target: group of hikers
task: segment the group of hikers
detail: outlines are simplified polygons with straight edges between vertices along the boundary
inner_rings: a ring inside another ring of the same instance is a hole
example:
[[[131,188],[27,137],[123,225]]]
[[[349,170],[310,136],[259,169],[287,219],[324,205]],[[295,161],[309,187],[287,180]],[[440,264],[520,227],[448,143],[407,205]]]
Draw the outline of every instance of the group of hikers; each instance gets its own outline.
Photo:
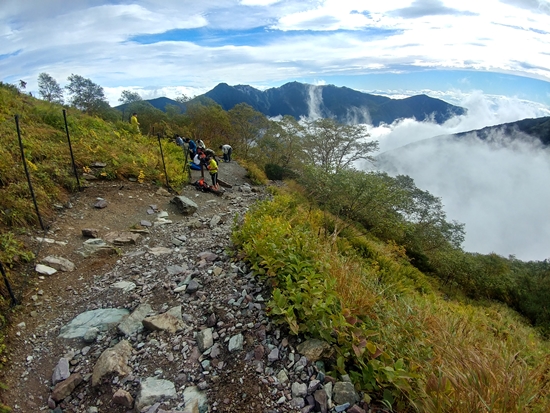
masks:
[[[218,175],[218,166],[219,162],[213,150],[207,149],[203,141],[200,139],[196,142],[189,138],[183,138],[179,135],[175,135],[174,138],[177,145],[188,148],[189,154],[191,160],[190,167],[193,169],[200,170],[204,167],[209,171],[212,182],[212,186],[216,191],[219,190]],[[219,145],[222,152],[224,162],[231,162],[232,148],[229,144]],[[134,112],[130,118],[130,122],[135,131],[139,133],[139,124],[136,111]]]
[[[176,134],[175,140],[176,144],[183,147],[186,146],[189,152],[189,156],[192,160],[189,166],[193,169],[200,170],[204,167],[209,171],[212,182],[212,187],[215,191],[219,190],[218,173],[218,169],[219,161],[216,156],[215,152],[211,149],[207,149],[203,141],[200,139],[196,142],[189,138],[183,138]],[[222,150],[224,162],[231,162],[232,147],[227,144],[218,147]]]

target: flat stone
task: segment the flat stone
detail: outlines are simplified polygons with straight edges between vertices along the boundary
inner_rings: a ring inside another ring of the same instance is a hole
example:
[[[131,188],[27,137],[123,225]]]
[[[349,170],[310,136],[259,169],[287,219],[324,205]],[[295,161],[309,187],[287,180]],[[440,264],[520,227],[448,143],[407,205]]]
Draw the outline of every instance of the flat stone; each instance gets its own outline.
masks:
[[[206,329],[199,331],[196,338],[198,347],[201,352],[203,352],[213,346],[214,342],[213,338],[212,329],[210,328],[206,328]]]
[[[131,335],[134,333],[142,331],[144,327],[142,322],[145,317],[153,311],[150,305],[146,303],[139,305],[133,312],[118,325],[118,331],[127,336]]]
[[[83,338],[87,331],[91,328],[96,328],[100,331],[106,331],[112,326],[119,324],[123,318],[129,315],[129,311],[126,309],[99,309],[88,311],[79,315],[66,325],[61,327],[59,337],[70,339],[71,338]]]
[[[70,395],[78,385],[82,382],[83,378],[79,373],[76,373],[71,375],[64,381],[58,383],[54,388],[51,394],[51,398],[55,401],[58,402],[64,399]]]
[[[126,293],[130,292],[136,288],[136,284],[132,282],[126,281],[119,281],[121,282],[114,283],[111,288],[119,289]]]
[[[85,228],[81,230],[82,235],[87,238],[98,238],[99,236],[99,230],[94,228]]]
[[[167,380],[158,379],[151,377],[144,379],[141,383],[140,390],[136,401],[135,410],[140,411],[144,407],[164,399],[171,399],[176,397],[176,392],[175,385],[171,382]]]
[[[55,385],[54,386],[58,383],[65,380],[70,376],[69,365],[69,361],[65,358],[61,358],[56,366],[52,375],[52,385]]]
[[[186,387],[183,393],[185,402],[186,411],[195,412],[191,409],[194,405],[198,408],[197,411],[208,411],[204,409],[207,405],[207,399],[206,395],[202,392],[195,386]]]
[[[201,260],[203,259],[208,262],[213,262],[217,260],[218,259],[218,255],[209,251],[205,251],[200,253],[199,252],[198,256]]]
[[[188,268],[186,264],[182,265],[171,265],[166,267],[167,271],[168,271],[169,275],[177,275],[182,273],[186,271]]]
[[[294,382],[291,387],[292,396],[294,397],[298,397],[302,398],[306,396],[307,394],[307,384],[303,383]]]
[[[232,336],[229,341],[228,350],[231,352],[239,351],[243,349],[243,335],[239,333],[239,334]]]
[[[147,329],[151,331],[167,331],[173,334],[178,331],[182,330],[186,327],[185,323],[181,320],[181,306],[180,309],[180,317],[168,312],[158,315],[144,318],[142,322],[143,326]]]
[[[130,408],[133,406],[134,400],[130,393],[126,391],[123,389],[118,389],[115,393],[112,398],[112,402],[117,405],[121,405],[125,407]]]
[[[335,383],[333,390],[333,397],[334,401],[338,404],[343,404],[348,403],[351,405],[355,404],[359,399],[358,395],[355,390],[353,383],[345,381],[340,381]]]
[[[139,233],[135,233],[127,231],[121,232],[112,232],[108,233],[103,237],[106,241],[115,245],[136,245],[138,242],[141,236]]]
[[[173,250],[169,248],[163,247],[152,247],[154,248],[149,248],[149,253],[151,253],[153,255],[158,256],[166,254],[169,254],[173,252]]]
[[[314,362],[324,357],[328,357],[331,352],[331,348],[329,344],[324,341],[316,339],[310,339],[299,344],[296,348],[298,352],[306,357],[310,362]]]
[[[43,259],[42,262],[57,270],[67,272],[71,272],[75,270],[75,264],[67,259],[61,257],[55,256],[48,256]]]
[[[187,284],[186,292],[187,292],[190,294],[197,292],[200,287],[199,283],[194,279],[191,279]]]
[[[48,275],[52,275],[56,273],[57,271],[56,269],[42,264],[37,264],[35,267],[35,271],[40,274]]]
[[[103,199],[99,200],[93,205],[93,207],[98,209],[102,209],[106,207],[107,207],[107,202]]]

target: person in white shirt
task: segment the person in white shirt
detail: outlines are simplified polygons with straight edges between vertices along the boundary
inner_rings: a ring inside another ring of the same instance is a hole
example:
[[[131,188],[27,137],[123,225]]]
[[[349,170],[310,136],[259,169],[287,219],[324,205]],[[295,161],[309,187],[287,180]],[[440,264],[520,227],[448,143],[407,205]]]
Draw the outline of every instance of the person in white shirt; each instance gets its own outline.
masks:
[[[224,145],[222,145],[218,148],[222,149],[223,154],[223,158],[224,162],[231,162],[232,147],[230,145],[226,144]]]

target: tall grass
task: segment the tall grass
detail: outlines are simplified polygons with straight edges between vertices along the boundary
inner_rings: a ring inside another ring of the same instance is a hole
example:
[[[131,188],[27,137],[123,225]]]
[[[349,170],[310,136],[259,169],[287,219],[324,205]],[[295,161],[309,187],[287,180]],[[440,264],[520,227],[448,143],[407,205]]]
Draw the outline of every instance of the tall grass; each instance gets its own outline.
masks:
[[[77,186],[73,171],[63,115],[63,107],[20,94],[11,88],[0,87],[0,121],[0,224],[6,228],[31,226],[37,224],[22,162],[14,116],[18,115],[26,162],[30,173],[33,187],[41,212],[46,219],[53,213],[52,204],[65,202],[68,196]],[[75,109],[66,109],[68,126],[75,163],[78,173],[91,172],[90,166],[97,161],[107,165],[96,173],[98,179],[139,179],[163,185],[167,182],[166,173],[170,187],[178,189],[187,181],[182,150],[172,142],[162,139],[166,175],[162,161],[158,140],[133,132],[126,122],[111,123],[98,118],[85,115]]]
[[[261,205],[246,218],[243,226],[234,235],[234,243],[256,271],[271,281],[274,288],[274,295],[270,303],[272,315],[288,325],[296,333],[320,337],[331,343],[336,350],[336,357],[328,364],[335,374],[349,373],[356,385],[370,397],[402,411],[409,410],[432,413],[455,412],[550,412],[549,385],[549,345],[515,313],[504,305],[491,302],[449,300],[439,290],[438,281],[428,277],[409,264],[401,249],[395,245],[383,243],[352,228],[340,232],[340,236],[335,238],[327,225],[327,215],[306,203],[300,194],[287,193],[276,197],[272,202]],[[319,294],[332,304],[320,305],[318,299]]]

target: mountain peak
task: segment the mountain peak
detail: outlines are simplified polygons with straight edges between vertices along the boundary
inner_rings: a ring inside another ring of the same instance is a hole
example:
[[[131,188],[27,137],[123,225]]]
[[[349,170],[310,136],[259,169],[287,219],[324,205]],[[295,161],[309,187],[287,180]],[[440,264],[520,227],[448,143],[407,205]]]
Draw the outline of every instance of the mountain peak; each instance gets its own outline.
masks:
[[[294,81],[280,86],[261,91],[249,85],[230,86],[225,83],[221,83],[204,95],[219,103],[223,109],[229,110],[239,103],[245,103],[269,117],[290,115],[298,119],[302,117],[319,116],[329,118],[334,118],[343,123],[367,123],[377,126],[382,123],[390,124],[400,118],[414,118],[419,121],[432,120],[441,123],[456,115],[461,115],[465,113],[465,108],[454,106],[439,99],[435,99],[423,94],[403,99],[391,99],[387,97],[360,92],[346,87],[340,87],[333,85],[322,85],[318,86]]]

